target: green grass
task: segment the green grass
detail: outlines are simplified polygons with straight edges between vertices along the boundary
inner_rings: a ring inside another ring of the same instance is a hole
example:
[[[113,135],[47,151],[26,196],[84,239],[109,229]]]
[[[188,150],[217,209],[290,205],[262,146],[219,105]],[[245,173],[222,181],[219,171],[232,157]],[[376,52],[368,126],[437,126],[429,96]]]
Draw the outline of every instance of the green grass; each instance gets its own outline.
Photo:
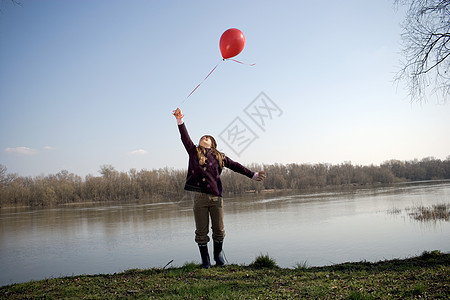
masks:
[[[260,255],[255,258],[255,259],[250,265],[251,268],[260,269],[261,269],[270,268],[268,269],[278,268],[275,259],[271,258],[267,253],[266,255],[260,254]]]
[[[294,268],[297,270],[305,270],[309,268],[310,268],[310,266],[307,261],[301,261],[303,262],[299,262],[294,265]]]
[[[188,263],[179,268],[155,269],[142,270],[134,269],[119,274],[103,275],[88,275],[49,279],[0,287],[0,299],[24,299],[31,298],[60,299],[65,298],[112,299],[123,298],[156,299],[295,299],[299,298],[314,299],[412,299],[416,298],[447,299],[450,294],[450,254],[443,254],[438,251],[424,253],[421,257],[372,263],[365,262],[349,263],[323,267],[307,267],[305,263],[294,269],[279,268],[268,255],[259,255],[250,266],[230,265],[218,268],[202,269],[200,265]]]

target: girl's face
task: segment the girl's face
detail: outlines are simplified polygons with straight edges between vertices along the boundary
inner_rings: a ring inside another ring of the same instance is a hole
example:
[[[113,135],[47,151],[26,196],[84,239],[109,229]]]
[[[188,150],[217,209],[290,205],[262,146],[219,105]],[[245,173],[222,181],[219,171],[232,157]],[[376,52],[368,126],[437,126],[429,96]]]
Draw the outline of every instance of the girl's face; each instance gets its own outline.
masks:
[[[208,136],[206,135],[202,137],[199,142],[199,145],[205,148],[211,148],[212,142],[211,138]]]

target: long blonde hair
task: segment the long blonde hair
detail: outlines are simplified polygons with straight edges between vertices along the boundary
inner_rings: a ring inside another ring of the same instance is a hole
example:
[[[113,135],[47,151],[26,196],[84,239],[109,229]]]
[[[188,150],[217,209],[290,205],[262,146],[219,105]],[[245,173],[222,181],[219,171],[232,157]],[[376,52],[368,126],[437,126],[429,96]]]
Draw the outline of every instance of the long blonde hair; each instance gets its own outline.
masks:
[[[225,163],[224,158],[225,160],[225,154],[220,152],[216,149],[217,145],[216,141],[213,137],[209,135],[204,135],[209,138],[210,138],[211,142],[211,146],[210,150],[213,155],[217,160],[221,169],[224,167]],[[204,165],[206,161],[206,150],[205,148],[201,146],[197,146],[196,148],[198,160],[200,165]]]

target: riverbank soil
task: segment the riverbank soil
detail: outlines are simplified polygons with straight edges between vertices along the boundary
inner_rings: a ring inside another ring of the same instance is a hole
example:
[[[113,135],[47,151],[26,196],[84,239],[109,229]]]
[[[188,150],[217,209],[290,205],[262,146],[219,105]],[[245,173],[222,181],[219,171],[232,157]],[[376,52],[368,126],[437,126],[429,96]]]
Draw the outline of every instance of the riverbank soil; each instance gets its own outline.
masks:
[[[253,264],[249,266],[232,265],[202,270],[197,264],[189,263],[179,268],[136,270],[129,270],[123,273],[108,275],[88,275],[49,279],[0,287],[0,298],[6,299],[46,298],[50,299],[73,298],[105,299],[129,297],[134,298],[207,299],[264,299],[279,298],[288,299],[293,298],[328,299],[402,299],[409,298],[450,299],[450,254],[444,254],[438,251],[425,252],[419,257],[370,263],[366,262],[348,263],[323,267],[308,267],[304,262],[293,269],[283,269],[276,266],[266,268]]]

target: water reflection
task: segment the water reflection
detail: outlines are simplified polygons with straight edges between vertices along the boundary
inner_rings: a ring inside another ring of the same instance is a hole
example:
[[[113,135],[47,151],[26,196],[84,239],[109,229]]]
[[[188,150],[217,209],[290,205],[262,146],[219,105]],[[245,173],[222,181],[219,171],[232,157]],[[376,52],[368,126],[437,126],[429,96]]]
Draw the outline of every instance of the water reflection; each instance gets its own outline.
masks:
[[[450,251],[450,222],[439,222],[429,226],[398,214],[387,213],[395,208],[405,211],[407,207],[420,205],[425,206],[450,202],[450,183],[426,185],[403,185],[395,187],[309,194],[276,193],[228,198],[224,199],[226,236],[225,243],[226,256],[230,262],[249,264],[257,255],[269,253],[281,267],[291,267],[300,262],[306,262],[312,266],[351,261],[366,260],[371,261],[417,255],[426,250],[438,249],[444,252]],[[191,198],[187,196],[169,203],[146,204],[142,203],[111,203],[43,209],[0,209],[0,284],[76,274],[114,273],[133,268],[161,267],[174,258],[174,265],[179,266],[188,261],[200,261],[194,241],[194,224]]]
[[[170,220],[185,215],[189,215],[191,211],[180,211],[178,206],[172,204],[162,203],[160,204],[134,204],[112,205],[104,204],[101,206],[78,206],[44,209],[32,209],[28,208],[10,209],[4,209],[1,216],[0,223],[4,232],[18,234],[28,232],[30,228],[34,228],[38,227],[40,231],[51,231],[56,228],[60,232],[65,235],[76,234],[78,229],[96,226],[100,226],[104,228],[105,232],[114,234],[116,230],[133,224],[136,226],[145,226],[150,222],[154,222],[160,220]]]

